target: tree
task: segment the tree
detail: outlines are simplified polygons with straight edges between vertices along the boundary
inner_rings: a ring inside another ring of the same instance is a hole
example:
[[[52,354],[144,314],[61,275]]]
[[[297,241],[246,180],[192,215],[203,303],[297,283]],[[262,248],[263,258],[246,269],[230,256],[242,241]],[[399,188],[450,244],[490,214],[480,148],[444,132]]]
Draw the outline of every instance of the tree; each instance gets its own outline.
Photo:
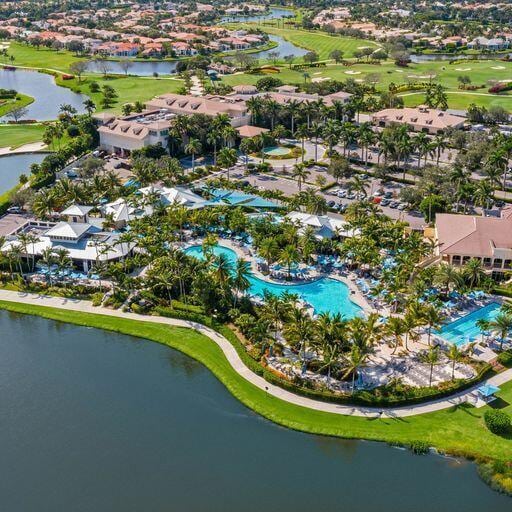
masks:
[[[28,109],[22,106],[17,106],[19,107],[15,107],[9,111],[6,115],[6,117],[13,119],[15,123],[18,123],[21,119],[27,115],[28,111]]]
[[[449,350],[446,355],[447,355],[448,359],[452,362],[452,378],[451,376],[452,381],[454,380],[455,370],[455,368],[456,364],[462,360],[464,355],[459,349],[456,344],[452,344]]]
[[[462,276],[469,288],[477,288],[482,286],[487,280],[487,276],[484,269],[483,269],[481,260],[476,258],[472,258],[465,263],[462,272]]]
[[[202,150],[202,146],[199,140],[191,138],[188,143],[185,147],[185,152],[190,155],[191,155],[192,159],[192,172],[196,171],[195,170],[195,155],[201,152]]]
[[[302,372],[304,373],[306,369],[306,356],[307,346],[314,338],[315,333],[314,324],[306,310],[303,308],[294,307],[291,311],[284,328],[283,333],[286,339],[294,346],[298,345],[301,356],[302,364]]]
[[[238,160],[237,153],[235,149],[231,148],[224,147],[224,148],[220,150],[217,161],[218,165],[222,168],[227,170],[227,178],[229,181],[230,177],[229,172],[230,168],[234,166]]]
[[[96,66],[99,70],[103,74],[105,78],[111,69],[109,62],[104,58],[103,57],[100,57],[96,58],[94,62],[95,62]]]
[[[437,213],[442,213],[447,211],[448,205],[446,200],[443,196],[432,194],[424,198],[419,205],[419,209],[428,223],[430,223],[434,220]]]
[[[308,169],[306,168],[304,164],[295,164],[292,171],[292,176],[295,180],[296,178],[298,188],[300,193],[302,190],[302,185],[306,180],[310,173]]]
[[[294,245],[289,244],[284,247],[281,251],[279,255],[279,260],[282,264],[286,266],[287,270],[287,278],[290,279],[291,275],[291,268],[299,259],[299,255],[297,250]]]
[[[232,280],[232,284],[235,291],[235,295],[234,304],[236,308],[237,294],[245,293],[250,287],[250,282],[249,278],[251,275],[251,266],[249,262],[243,259],[237,259],[235,266],[233,275]]]
[[[358,345],[353,344],[349,353],[345,358],[346,371],[344,377],[345,378],[352,374],[352,384],[351,388],[352,395],[355,390],[355,381],[358,371],[366,365],[368,354],[363,351]]]
[[[124,72],[126,76],[128,75],[128,71],[133,67],[133,63],[132,61],[127,59],[124,59],[118,62],[120,67]]]
[[[500,312],[489,324],[490,331],[498,336],[500,340],[500,345],[499,350],[502,351],[504,341],[509,334],[512,329],[512,315],[506,313]]]
[[[319,57],[317,52],[315,51],[311,51],[307,53],[306,53],[303,58],[305,62],[310,64],[319,60]]]
[[[80,84],[83,73],[87,70],[88,65],[88,61],[78,61],[71,63],[69,67],[70,72],[78,77],[78,81]]]
[[[426,322],[428,327],[427,330],[428,343],[430,347],[431,341],[431,334],[433,328],[438,328],[441,324],[443,320],[443,316],[435,305],[428,305],[422,312],[422,319]]]
[[[403,345],[403,341],[402,337],[405,332],[405,327],[401,318],[397,316],[390,316],[386,324],[385,329],[385,333],[393,338],[393,348],[392,355],[394,355],[399,346]]]
[[[434,366],[440,363],[440,355],[438,347],[431,347],[429,350],[421,355],[420,360],[424,363],[430,365],[429,383],[429,387],[432,387],[433,370]]]
[[[344,53],[343,51],[336,49],[335,49],[331,51],[329,55],[330,59],[334,60],[336,64],[337,64],[342,61]]]

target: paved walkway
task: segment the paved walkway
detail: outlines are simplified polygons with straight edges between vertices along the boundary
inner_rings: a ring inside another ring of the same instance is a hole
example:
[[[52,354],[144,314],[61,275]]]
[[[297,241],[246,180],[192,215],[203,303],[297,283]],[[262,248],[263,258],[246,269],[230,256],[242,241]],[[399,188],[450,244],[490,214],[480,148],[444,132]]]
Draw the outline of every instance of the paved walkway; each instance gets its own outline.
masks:
[[[229,363],[238,374],[252,384],[265,391],[270,395],[295,405],[329,413],[373,418],[381,416],[390,417],[407,417],[437,411],[467,402],[479,407],[486,405],[483,401],[477,400],[474,393],[477,387],[483,384],[499,385],[512,380],[512,368],[489,379],[463,392],[456,394],[451,397],[433,401],[422,404],[385,409],[381,415],[381,409],[369,407],[336,404],[319,401],[294,394],[268,382],[247,368],[230,342],[216,331],[198,323],[184,320],[161,317],[147,316],[99,307],[93,307],[89,301],[10,291],[0,289],[0,300],[36,305],[122,318],[126,318],[146,322],[164,324],[181,327],[191,328],[208,337],[220,347]]]

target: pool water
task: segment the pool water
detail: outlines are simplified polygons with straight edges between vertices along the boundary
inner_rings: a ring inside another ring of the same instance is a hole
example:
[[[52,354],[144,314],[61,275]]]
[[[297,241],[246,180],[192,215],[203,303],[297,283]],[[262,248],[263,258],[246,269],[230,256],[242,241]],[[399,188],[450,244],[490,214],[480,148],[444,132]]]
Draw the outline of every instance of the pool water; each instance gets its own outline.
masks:
[[[275,295],[280,295],[285,292],[293,293],[298,295],[304,300],[313,306],[315,313],[320,313],[325,312],[333,314],[338,313],[342,314],[344,318],[348,319],[362,315],[362,308],[350,300],[348,287],[342,282],[328,278],[322,278],[315,281],[302,284],[296,284],[290,285],[273,283],[251,276],[249,279],[251,286],[249,292],[253,295],[263,297],[264,292],[267,291]],[[234,251],[226,247],[217,245],[214,249],[214,255],[224,254],[233,265],[238,257]],[[186,254],[190,255],[199,259],[204,259],[204,255],[201,246],[196,245],[190,247],[185,250]]]
[[[500,303],[494,302],[445,325],[439,330],[435,332],[449,342],[456,345],[462,345],[468,342],[477,340],[481,335],[481,331],[477,325],[478,320],[483,319],[490,321],[494,320],[500,309]]]
[[[272,147],[268,147],[263,149],[263,151],[266,155],[275,156],[282,156],[286,155],[290,153],[290,149],[283,147],[278,146],[274,146]]]

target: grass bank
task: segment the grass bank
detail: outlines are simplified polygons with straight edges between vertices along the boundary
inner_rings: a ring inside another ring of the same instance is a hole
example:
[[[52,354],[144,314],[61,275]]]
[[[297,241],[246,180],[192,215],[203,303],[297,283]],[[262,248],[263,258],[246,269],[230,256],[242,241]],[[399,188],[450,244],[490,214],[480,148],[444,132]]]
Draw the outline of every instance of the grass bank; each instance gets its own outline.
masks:
[[[46,318],[94,328],[99,328],[147,339],[172,347],[199,361],[209,368],[234,396],[251,409],[270,420],[286,427],[310,433],[342,437],[374,440],[407,445],[421,440],[441,451],[481,461],[498,461],[502,463],[512,460],[512,440],[491,434],[484,425],[483,416],[488,407],[478,409],[463,405],[429,414],[405,418],[394,418],[386,417],[375,419],[337,415],[313,410],[290,404],[269,395],[241,378],[228,363],[221,350],[214,342],[192,330],[122,318],[109,317],[99,314],[81,313],[53,308],[0,301],[0,308],[19,313],[36,315]],[[512,413],[512,383],[505,384],[498,396],[505,412]]]
[[[23,145],[35,142],[41,141],[42,139],[45,128],[43,124],[21,124],[19,125],[9,124],[0,125],[0,147],[10,147],[14,149]]]
[[[17,108],[25,107],[29,105],[34,102],[34,98],[28,95],[18,93],[14,99],[0,100],[0,117],[5,115]]]

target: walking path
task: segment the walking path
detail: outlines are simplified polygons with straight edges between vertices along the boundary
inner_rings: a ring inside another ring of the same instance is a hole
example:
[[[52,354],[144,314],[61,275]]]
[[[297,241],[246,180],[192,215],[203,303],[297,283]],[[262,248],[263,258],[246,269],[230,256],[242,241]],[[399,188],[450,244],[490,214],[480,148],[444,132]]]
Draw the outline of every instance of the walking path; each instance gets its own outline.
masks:
[[[254,373],[246,367],[233,346],[227,339],[212,329],[195,322],[163,317],[147,316],[99,307],[93,307],[91,302],[82,300],[3,290],[0,290],[0,300],[55,308],[129,319],[145,322],[164,324],[180,327],[190,328],[208,337],[220,347],[229,363],[240,376],[255,386],[275,397],[292,404],[316,410],[335,414],[365,417],[405,417],[437,411],[468,402],[480,408],[486,403],[476,398],[475,392],[478,387],[484,384],[490,384],[498,386],[512,379],[512,368],[484,381],[467,390],[449,397],[425,403],[408,406],[382,409],[352,405],[343,405],[319,401],[297,395],[270,383]]]

